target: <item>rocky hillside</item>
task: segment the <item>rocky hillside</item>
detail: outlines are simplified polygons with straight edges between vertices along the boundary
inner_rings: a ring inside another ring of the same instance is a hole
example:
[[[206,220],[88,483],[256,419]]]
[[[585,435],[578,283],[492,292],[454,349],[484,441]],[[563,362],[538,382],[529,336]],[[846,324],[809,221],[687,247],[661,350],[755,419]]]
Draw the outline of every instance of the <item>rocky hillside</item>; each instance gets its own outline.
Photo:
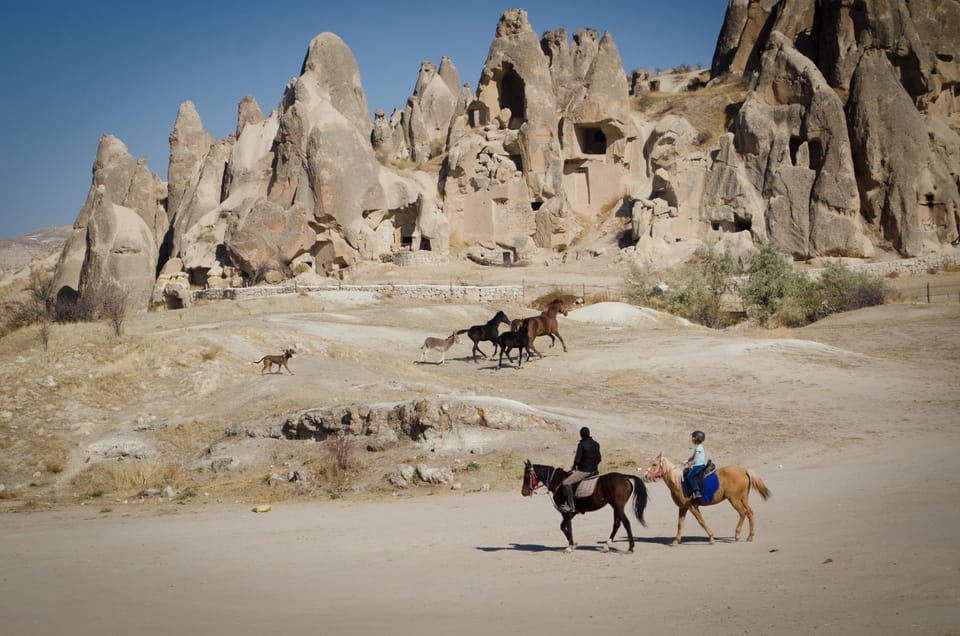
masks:
[[[954,0],[868,0],[856,3],[731,0],[709,74],[687,80],[625,73],[613,35],[588,29],[536,32],[520,8],[501,14],[476,90],[462,82],[452,60],[423,64],[404,110],[371,118],[353,52],[335,33],[321,33],[310,42],[299,75],[289,82],[277,108],[266,115],[251,97],[239,103],[236,132],[223,140],[208,134],[191,102],[181,105],[171,136],[167,182],[130,156],[122,141],[105,134],[96,153],[92,186],[57,266],[56,285],[61,302],[74,302],[110,281],[128,288],[135,306],[183,307],[192,289],[276,282],[303,274],[339,277],[361,262],[389,261],[415,252],[436,265],[467,257],[485,263],[548,261],[570,251],[582,258],[607,250],[622,250],[625,257],[666,267],[704,246],[731,249],[745,258],[759,241],[775,240],[801,261],[823,255],[881,259],[946,252],[960,231],[960,122],[956,104],[960,86],[960,5]],[[665,107],[665,93],[703,98],[699,109]]]

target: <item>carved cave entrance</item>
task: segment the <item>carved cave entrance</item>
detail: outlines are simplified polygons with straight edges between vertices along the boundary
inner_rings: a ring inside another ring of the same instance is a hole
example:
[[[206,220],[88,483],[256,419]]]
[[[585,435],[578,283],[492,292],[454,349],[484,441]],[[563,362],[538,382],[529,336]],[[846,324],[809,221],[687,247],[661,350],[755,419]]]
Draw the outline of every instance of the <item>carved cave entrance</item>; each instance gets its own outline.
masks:
[[[431,250],[430,240],[419,235],[417,228],[418,211],[415,205],[392,211],[393,235],[392,251],[397,251],[401,250],[406,251]]]
[[[575,125],[575,131],[578,144],[581,153],[591,155],[605,155],[607,150],[607,138],[602,129],[598,126],[593,126]]]
[[[499,108],[509,108],[511,112],[510,129],[519,129],[526,119],[525,92],[525,83],[510,64],[504,64],[501,76],[498,81]]]

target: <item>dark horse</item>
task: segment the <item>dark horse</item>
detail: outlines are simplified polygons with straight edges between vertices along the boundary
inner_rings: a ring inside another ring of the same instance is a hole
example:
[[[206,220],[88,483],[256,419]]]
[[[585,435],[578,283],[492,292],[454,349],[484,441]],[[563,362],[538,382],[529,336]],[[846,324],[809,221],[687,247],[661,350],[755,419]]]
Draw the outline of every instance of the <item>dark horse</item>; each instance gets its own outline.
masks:
[[[530,350],[526,332],[527,319],[516,319],[511,322],[511,330],[499,334],[498,341],[500,349],[500,354],[498,367],[502,367],[502,359],[505,354],[512,364],[511,350],[518,349],[518,370],[521,366],[523,352],[526,348],[528,360],[530,359]]]
[[[498,346],[499,326],[501,323],[509,325],[510,321],[502,310],[497,312],[491,320],[482,325],[474,325],[466,329],[459,330],[455,333],[460,334],[466,333],[473,342],[473,346],[472,351],[474,362],[477,361],[476,355],[478,351],[485,359],[487,356],[478,346],[480,341],[488,341],[494,343],[494,349],[492,355],[496,355]]]
[[[548,334],[551,338],[551,348],[555,345],[556,339],[560,339],[564,352],[568,350],[558,331],[557,313],[561,313],[566,316],[567,312],[563,305],[563,301],[555,298],[539,316],[535,316],[525,319],[528,345],[528,361],[530,356],[530,349],[542,359],[542,354],[536,349],[534,342],[537,337]]]
[[[560,528],[568,540],[567,552],[571,552],[575,546],[572,529],[572,518],[577,514],[598,510],[609,504],[614,509],[614,520],[613,529],[603,551],[607,552],[621,524],[625,527],[629,541],[629,551],[634,552],[634,540],[630,522],[624,510],[632,493],[634,514],[639,522],[645,526],[643,515],[647,502],[647,492],[644,483],[638,476],[619,473],[604,473],[599,476],[592,495],[575,498],[576,513],[564,513]],[[521,492],[523,496],[530,496],[539,486],[545,486],[552,495],[555,508],[562,498],[561,487],[563,481],[570,473],[561,468],[535,464],[526,461]]]

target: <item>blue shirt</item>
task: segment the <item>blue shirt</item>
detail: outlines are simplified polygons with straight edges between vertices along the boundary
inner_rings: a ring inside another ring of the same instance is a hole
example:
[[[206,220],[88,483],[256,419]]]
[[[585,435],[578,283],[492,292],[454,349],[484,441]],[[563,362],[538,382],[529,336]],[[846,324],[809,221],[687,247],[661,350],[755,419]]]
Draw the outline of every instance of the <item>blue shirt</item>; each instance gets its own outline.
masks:
[[[694,450],[695,460],[694,458],[693,466],[700,466],[705,465],[705,453],[704,448],[702,444],[698,444]]]

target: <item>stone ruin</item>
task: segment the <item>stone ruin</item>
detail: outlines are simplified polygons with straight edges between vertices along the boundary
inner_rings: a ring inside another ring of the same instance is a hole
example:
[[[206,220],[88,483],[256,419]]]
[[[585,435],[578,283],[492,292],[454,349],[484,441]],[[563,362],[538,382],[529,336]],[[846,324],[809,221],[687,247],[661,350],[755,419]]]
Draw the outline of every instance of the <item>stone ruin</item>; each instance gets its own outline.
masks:
[[[434,261],[463,256],[485,263],[524,261],[562,244],[575,245],[597,224],[613,229],[605,241],[631,258],[662,265],[690,255],[700,246],[720,246],[745,256],[761,241],[776,240],[798,259],[837,255],[869,258],[882,249],[907,257],[946,252],[960,231],[960,38],[960,6],[954,0],[865,0],[856,3],[731,0],[717,43],[707,88],[742,81],[743,98],[727,106],[725,130],[714,136],[678,113],[649,114],[638,106],[642,95],[687,89],[677,77],[625,71],[612,35],[591,30],[534,32],[523,9],[503,12],[475,91],[463,84],[451,59],[423,63],[405,109],[370,115],[354,55],[338,36],[324,32],[311,40],[299,75],[289,82],[276,109],[265,116],[252,96],[239,103],[236,132],[223,140],[207,133],[192,103],[181,104],[171,136],[167,182],[129,155],[121,140],[104,134],[97,152],[91,188],[58,264],[55,282],[62,299],[81,297],[109,280],[130,290],[134,306],[178,308],[188,304],[191,290],[283,282],[303,273],[337,277],[361,260],[391,260],[396,254],[430,250]]]

